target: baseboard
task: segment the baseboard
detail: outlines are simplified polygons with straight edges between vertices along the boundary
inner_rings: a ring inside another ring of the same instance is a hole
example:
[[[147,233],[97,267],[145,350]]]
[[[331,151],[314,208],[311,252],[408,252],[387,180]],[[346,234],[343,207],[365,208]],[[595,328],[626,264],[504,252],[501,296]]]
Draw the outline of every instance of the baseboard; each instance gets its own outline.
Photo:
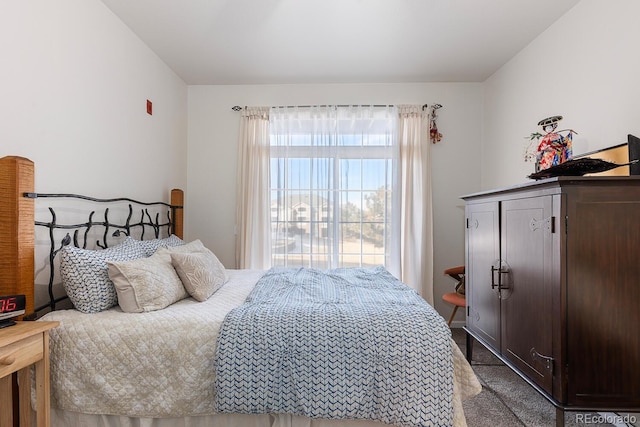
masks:
[[[457,321],[455,320],[452,322],[450,327],[453,329],[457,329],[462,328],[467,325],[465,321]]]

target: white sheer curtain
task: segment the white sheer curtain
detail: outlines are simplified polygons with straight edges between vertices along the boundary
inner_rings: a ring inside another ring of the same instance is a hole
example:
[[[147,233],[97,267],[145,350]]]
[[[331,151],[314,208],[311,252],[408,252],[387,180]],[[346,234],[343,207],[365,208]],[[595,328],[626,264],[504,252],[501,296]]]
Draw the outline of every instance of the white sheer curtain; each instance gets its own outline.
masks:
[[[403,282],[417,290],[428,303],[433,304],[433,235],[431,173],[431,160],[429,138],[428,117],[421,106],[411,105],[398,106],[398,140],[400,151],[401,219],[400,248],[401,270],[400,278]]]
[[[269,215],[270,203],[269,183],[270,167],[270,156],[269,107],[246,107],[242,113],[239,140],[237,179],[236,230],[236,266],[240,269],[266,269],[270,267],[271,236]]]
[[[429,303],[433,304],[433,244],[430,146],[428,136],[428,117],[420,105],[404,105],[397,107],[365,107],[249,108],[243,112],[239,148],[236,262],[238,268],[268,268],[272,266],[326,268],[356,266],[384,265],[405,283],[418,291]]]
[[[326,268],[384,265],[392,272],[398,274],[399,270],[393,239],[398,234],[393,224],[400,216],[392,211],[398,204],[393,202],[394,187],[397,183],[397,114],[395,107],[353,106],[276,107],[270,112],[272,142],[271,149],[271,219],[273,234],[272,264],[276,266]]]

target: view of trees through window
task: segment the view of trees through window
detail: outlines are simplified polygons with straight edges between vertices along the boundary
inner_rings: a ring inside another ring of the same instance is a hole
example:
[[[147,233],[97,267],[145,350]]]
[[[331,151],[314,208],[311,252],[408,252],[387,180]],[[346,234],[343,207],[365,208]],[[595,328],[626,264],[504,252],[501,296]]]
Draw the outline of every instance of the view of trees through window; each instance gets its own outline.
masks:
[[[272,266],[326,268],[386,265],[390,248],[394,173],[394,145],[387,135],[366,135],[342,134],[321,145],[310,143],[314,138],[301,137],[285,146],[278,144],[278,136],[272,133],[271,156],[271,204]]]

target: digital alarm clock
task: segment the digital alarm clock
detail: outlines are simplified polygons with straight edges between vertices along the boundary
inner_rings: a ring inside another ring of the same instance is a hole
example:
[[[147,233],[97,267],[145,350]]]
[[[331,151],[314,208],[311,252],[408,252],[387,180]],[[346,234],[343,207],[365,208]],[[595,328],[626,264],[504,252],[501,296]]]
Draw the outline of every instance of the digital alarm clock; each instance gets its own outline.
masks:
[[[7,296],[0,296],[0,328],[14,325],[16,323],[12,319],[25,313],[25,309],[26,299],[25,295],[11,295]]]

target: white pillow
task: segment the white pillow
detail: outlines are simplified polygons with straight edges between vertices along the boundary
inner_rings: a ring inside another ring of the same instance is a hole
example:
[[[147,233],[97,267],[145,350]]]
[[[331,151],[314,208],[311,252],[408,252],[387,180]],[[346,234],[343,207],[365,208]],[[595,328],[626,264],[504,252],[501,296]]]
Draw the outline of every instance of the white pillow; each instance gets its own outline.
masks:
[[[214,293],[224,285],[228,279],[225,268],[215,255],[209,250],[204,247],[204,251],[188,252],[186,253],[170,251],[171,261],[181,280],[186,290],[192,297],[198,301],[205,301]]]
[[[60,262],[60,272],[63,286],[70,300],[76,309],[85,313],[96,313],[110,308],[118,304],[117,295],[113,282],[109,279],[107,261],[126,261],[144,257],[145,253],[132,238],[127,238],[119,245],[102,250],[87,250],[70,245],[62,247]]]
[[[123,262],[107,262],[109,277],[114,283],[118,298],[118,303],[124,312],[147,312],[161,309],[189,296],[171,263],[171,256],[165,252],[157,252],[149,257]]]

